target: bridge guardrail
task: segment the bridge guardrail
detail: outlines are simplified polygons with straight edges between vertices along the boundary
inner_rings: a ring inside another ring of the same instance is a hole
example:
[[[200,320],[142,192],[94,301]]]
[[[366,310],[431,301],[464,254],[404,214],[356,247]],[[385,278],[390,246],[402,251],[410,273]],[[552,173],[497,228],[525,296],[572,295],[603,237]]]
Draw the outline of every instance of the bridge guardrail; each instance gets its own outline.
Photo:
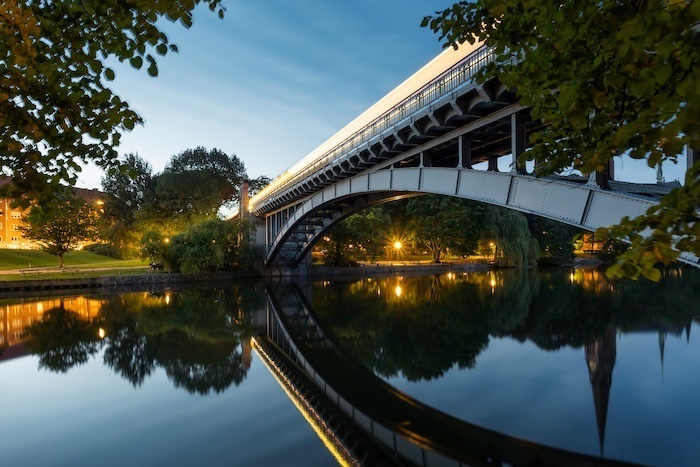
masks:
[[[454,65],[449,69],[406,98],[370,123],[361,130],[355,133],[297,172],[290,173],[287,171],[262,190],[251,199],[251,204],[255,205],[257,200],[278,195],[286,189],[322,168],[342,160],[352,150],[368,142],[373,138],[443,96],[473,79],[478,71],[493,60],[495,56],[492,50],[486,47],[482,46]]]

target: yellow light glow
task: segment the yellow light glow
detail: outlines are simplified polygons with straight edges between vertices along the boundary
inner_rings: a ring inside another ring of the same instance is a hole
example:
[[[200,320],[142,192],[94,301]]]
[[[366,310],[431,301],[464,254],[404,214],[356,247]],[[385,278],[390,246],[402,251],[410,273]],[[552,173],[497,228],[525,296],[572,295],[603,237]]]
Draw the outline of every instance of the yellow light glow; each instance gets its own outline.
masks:
[[[106,336],[106,332],[103,328],[99,328],[98,333],[99,338],[102,339]]]
[[[496,281],[495,279],[491,279],[490,284],[492,288],[496,286]]]
[[[394,249],[398,250],[402,249],[402,245],[403,246],[401,241],[395,241],[393,244]]]
[[[166,305],[170,303],[171,299],[170,294],[168,293],[166,293],[165,298]]]
[[[395,289],[395,293],[397,297],[400,297],[402,294],[402,289],[400,285],[397,285]]]
[[[166,237],[164,240],[165,243],[169,243],[170,241],[170,239]]]

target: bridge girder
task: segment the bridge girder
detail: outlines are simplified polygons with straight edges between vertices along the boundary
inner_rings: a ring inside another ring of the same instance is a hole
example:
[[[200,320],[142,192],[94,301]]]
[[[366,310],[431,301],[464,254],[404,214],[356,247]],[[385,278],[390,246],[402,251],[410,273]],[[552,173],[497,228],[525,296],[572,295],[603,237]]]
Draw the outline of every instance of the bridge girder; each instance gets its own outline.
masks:
[[[479,201],[544,217],[591,231],[618,223],[623,216],[636,217],[658,202],[653,198],[600,189],[582,178],[576,181],[548,178],[537,178],[512,172],[496,172],[468,169],[424,167],[420,168],[393,168],[357,175],[338,182],[306,198],[272,233],[266,260],[267,265],[293,266],[299,264],[317,241],[333,225],[351,214],[370,206],[412,196],[435,194],[451,196]],[[698,257],[684,252],[680,261],[697,265]]]

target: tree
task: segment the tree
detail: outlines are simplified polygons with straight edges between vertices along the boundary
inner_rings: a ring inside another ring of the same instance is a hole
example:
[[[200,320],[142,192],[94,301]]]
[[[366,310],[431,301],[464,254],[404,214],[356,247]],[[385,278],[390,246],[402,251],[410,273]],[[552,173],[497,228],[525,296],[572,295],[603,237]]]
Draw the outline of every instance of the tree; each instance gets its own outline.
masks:
[[[446,196],[430,195],[410,199],[406,205],[406,213],[410,217],[409,228],[413,233],[417,240],[422,241],[431,253],[434,263],[441,263],[442,255],[449,249],[459,255],[467,255],[475,252],[485,224],[487,211],[485,205],[466,200]]]
[[[573,168],[585,173],[604,172],[613,157],[626,153],[637,159],[645,159],[651,168],[667,160],[675,162],[684,145],[700,149],[700,53],[700,32],[697,25],[700,20],[700,2],[688,0],[673,1],[653,0],[552,1],[548,0],[477,0],[473,2],[461,1],[443,11],[424,18],[422,25],[428,26],[450,45],[480,40],[493,49],[497,57],[481,74],[481,78],[497,75],[502,82],[518,93],[521,103],[530,108],[531,116],[546,124],[531,135],[532,150],[524,153],[523,159],[537,161],[536,174],[543,175]],[[653,267],[658,262],[667,263],[677,259],[681,250],[700,256],[700,183],[700,161],[688,174],[684,185],[664,197],[660,206],[633,220],[625,219],[608,233],[631,241],[632,246],[609,271],[609,275],[637,277],[641,274],[658,281],[661,272]],[[641,236],[647,228],[651,235]]]
[[[249,185],[249,194],[251,197],[258,193],[264,188],[271,183],[272,179],[266,176],[260,176],[254,179],[251,179],[248,181]]]
[[[532,215],[526,216],[530,232],[532,236],[538,243],[540,251],[538,264],[560,265],[569,264],[574,261],[574,237],[579,231],[577,228],[555,221],[543,217]]]
[[[352,215],[333,226],[319,242],[318,246],[322,249],[328,249],[328,254],[325,261],[327,265],[336,266],[347,265],[359,260],[378,256],[386,244],[388,231],[391,224],[391,219],[383,206],[375,206]]]
[[[97,220],[99,215],[97,210],[75,195],[72,194],[66,197],[58,197],[47,203],[34,205],[23,218],[24,225],[20,226],[20,230],[27,239],[38,242],[48,253],[59,256],[59,267],[64,268],[64,254],[79,248],[84,242],[97,238]]]
[[[537,240],[531,235],[526,218],[523,214],[509,209],[492,206],[490,210],[490,225],[495,242],[495,252],[494,256],[495,264],[502,267],[528,267],[536,265],[539,255],[539,246]]]
[[[153,193],[145,200],[139,215],[144,224],[153,227],[157,226],[161,230],[170,234],[178,233],[191,225],[215,218],[223,202],[222,197],[222,191],[227,191],[228,187],[222,187],[220,179],[212,178],[206,172],[197,171],[188,173],[165,173],[154,176]]]
[[[242,161],[234,154],[230,156],[218,149],[208,150],[201,146],[194,149],[188,149],[172,157],[170,161],[164,170],[162,174],[187,174],[200,173],[216,183],[221,197],[222,204],[230,204],[238,201],[240,184],[247,180],[246,170]]]
[[[163,172],[153,178],[152,191],[145,197],[140,214],[141,220],[152,227],[156,226],[170,234],[182,231],[189,226],[212,219],[217,218],[220,208],[237,202],[239,197],[240,184],[247,180],[244,164],[234,155],[230,156],[217,149],[208,150],[202,147],[194,148],[173,156]]]
[[[127,154],[122,162],[124,170],[109,172],[101,181],[103,191],[108,195],[105,201],[103,218],[107,226],[104,230],[104,236],[123,253],[133,250],[138,239],[138,230],[136,226],[138,219],[138,212],[148,196],[153,192],[153,178],[151,165],[137,154]]]
[[[136,2],[117,0],[6,0],[0,7],[0,162],[3,174],[13,177],[13,184],[2,187],[2,196],[21,200],[38,199],[41,203],[51,198],[55,190],[66,184],[73,185],[81,168],[79,162],[91,161],[109,171],[119,165],[116,148],[122,134],[143,123],[142,118],[106,85],[115,78],[114,70],[104,64],[111,61],[128,62],[137,70],[146,65],[149,76],[158,76],[156,56],[178,51],[176,45],[171,43],[157,24],[163,18],[178,21],[188,29],[192,23],[192,14],[197,5],[204,4],[223,18],[224,10],[220,0],[144,0]]]
[[[142,238],[142,257],[163,262],[167,264],[170,270],[182,272],[186,274],[196,274],[216,271],[220,270],[243,269],[252,267],[257,259],[254,249],[249,242],[250,224],[246,221],[239,219],[225,221],[217,219],[213,219],[192,226],[171,238],[166,239],[158,232],[152,230],[145,232]]]

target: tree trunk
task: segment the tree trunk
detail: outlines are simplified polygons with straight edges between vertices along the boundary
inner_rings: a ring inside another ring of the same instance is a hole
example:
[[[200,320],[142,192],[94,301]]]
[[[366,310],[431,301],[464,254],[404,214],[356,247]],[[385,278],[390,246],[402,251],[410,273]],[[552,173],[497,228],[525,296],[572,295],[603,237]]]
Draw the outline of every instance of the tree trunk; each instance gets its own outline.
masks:
[[[59,254],[59,269],[63,269],[64,267],[64,259],[63,254]]]

